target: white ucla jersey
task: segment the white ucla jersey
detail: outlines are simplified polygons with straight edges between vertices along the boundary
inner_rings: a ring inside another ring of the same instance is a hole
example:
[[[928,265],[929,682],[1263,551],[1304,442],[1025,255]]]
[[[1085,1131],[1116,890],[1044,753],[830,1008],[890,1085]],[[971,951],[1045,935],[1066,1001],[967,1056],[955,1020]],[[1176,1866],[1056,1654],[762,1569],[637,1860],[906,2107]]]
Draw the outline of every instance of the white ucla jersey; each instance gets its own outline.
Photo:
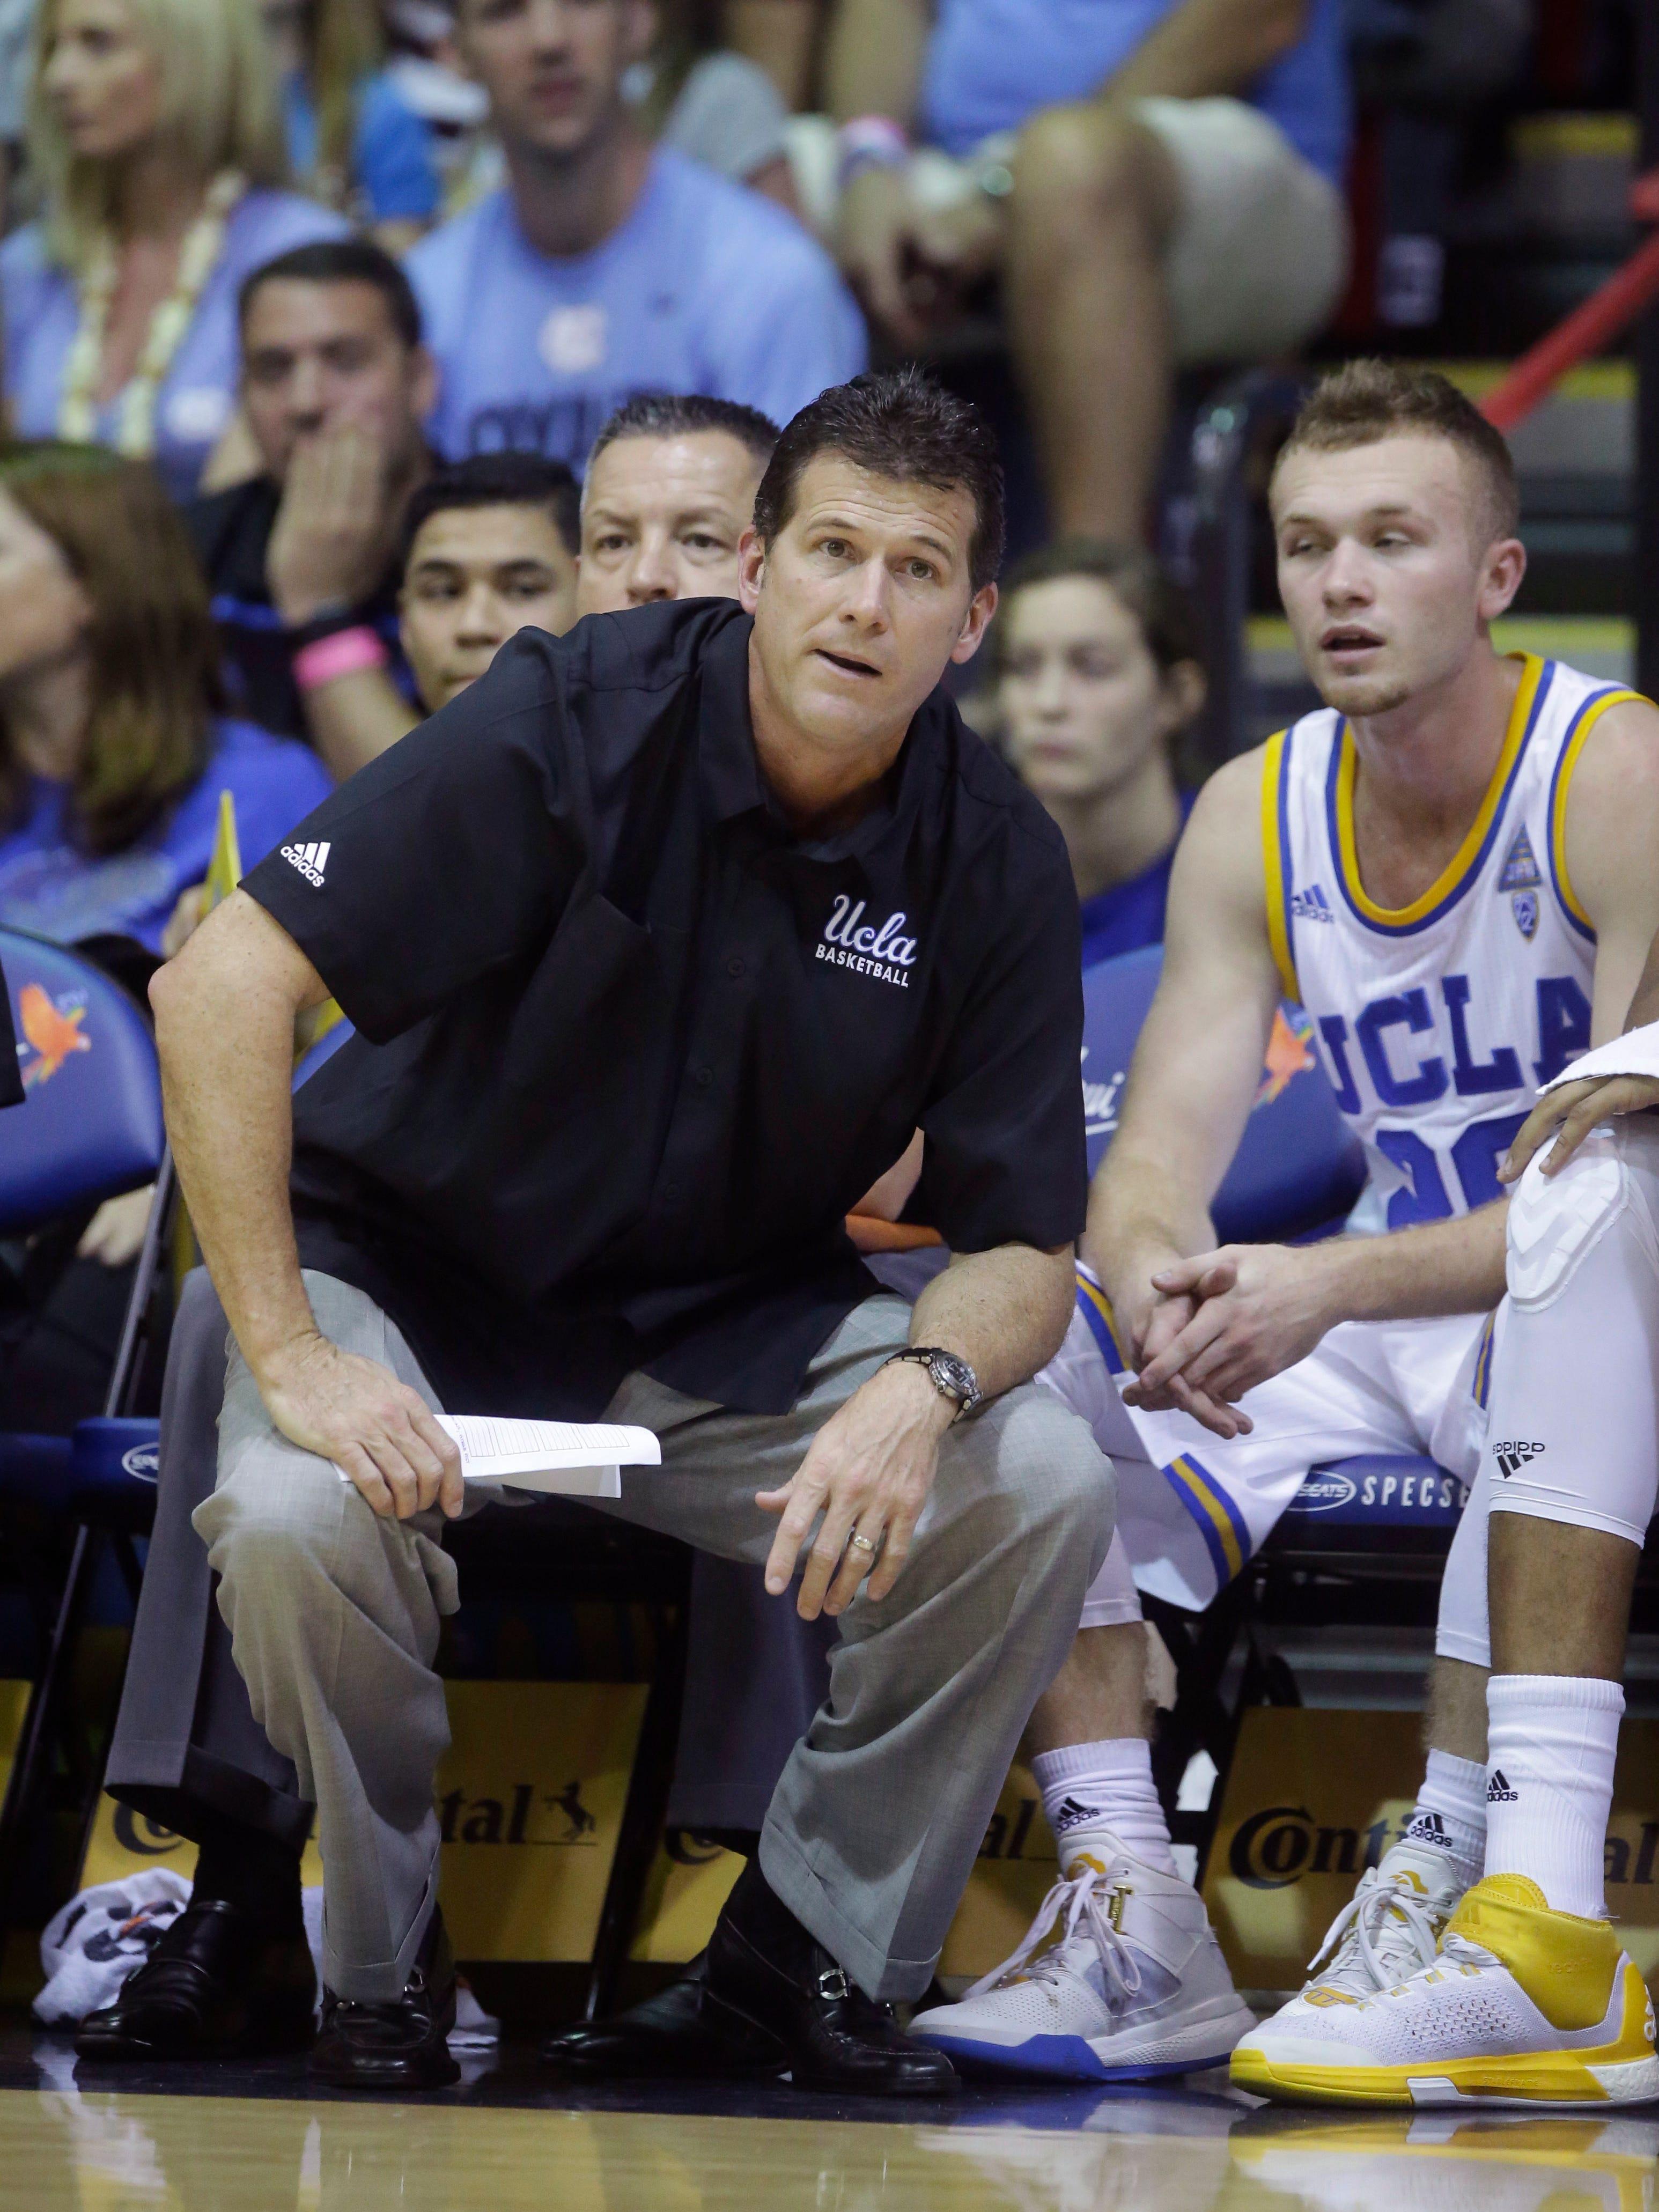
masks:
[[[1270,939],[1287,992],[1305,1007],[1340,1109],[1363,1142],[1370,1172],[1352,1226],[1375,1231],[1461,1213],[1503,1194],[1495,1170],[1540,1086],[1589,1044],[1595,933],[1568,879],[1564,842],[1567,791],[1583,744],[1601,713],[1633,693],[1528,655],[1502,750],[1474,823],[1439,879],[1407,908],[1381,908],[1360,884],[1353,832],[1354,742],[1340,714],[1321,709],[1268,742],[1261,794]]]

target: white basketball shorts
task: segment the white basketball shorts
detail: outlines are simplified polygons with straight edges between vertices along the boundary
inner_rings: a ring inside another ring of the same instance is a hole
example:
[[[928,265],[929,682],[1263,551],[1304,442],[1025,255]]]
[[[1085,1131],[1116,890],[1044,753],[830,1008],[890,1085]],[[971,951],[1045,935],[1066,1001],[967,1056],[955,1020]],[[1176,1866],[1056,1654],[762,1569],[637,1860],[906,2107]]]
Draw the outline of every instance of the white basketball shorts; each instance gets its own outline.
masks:
[[[1086,1597],[1081,1626],[1106,1626],[1140,1617],[1137,1589],[1190,1609],[1202,1610],[1262,1545],[1312,1467],[1362,1455],[1427,1455],[1467,1481],[1476,1474],[1486,1423],[1481,1389],[1491,1332],[1483,1316],[1338,1324],[1307,1358],[1245,1395],[1239,1406],[1253,1420],[1251,1433],[1225,1442],[1182,1413],[1144,1413],[1123,1406],[1115,1377],[1126,1371],[1104,1296],[1091,1273],[1079,1268],[1077,1308],[1059,1355],[1037,1377],[1085,1419],[1117,1473],[1120,1522],[1109,1557]]]

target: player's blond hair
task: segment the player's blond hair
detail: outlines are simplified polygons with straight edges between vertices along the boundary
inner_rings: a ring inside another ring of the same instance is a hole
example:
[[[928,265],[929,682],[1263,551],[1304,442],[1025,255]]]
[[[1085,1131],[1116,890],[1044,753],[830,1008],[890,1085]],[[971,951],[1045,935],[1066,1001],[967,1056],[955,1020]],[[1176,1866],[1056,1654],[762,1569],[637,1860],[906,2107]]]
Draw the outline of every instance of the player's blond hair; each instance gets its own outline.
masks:
[[[1368,445],[1397,434],[1417,434],[1444,440],[1468,459],[1488,493],[1490,542],[1516,534],[1521,503],[1514,461],[1504,436],[1456,386],[1440,373],[1405,362],[1363,358],[1352,361],[1322,378],[1303,403],[1274,468],[1275,477],[1287,456],[1297,451],[1338,452]]]

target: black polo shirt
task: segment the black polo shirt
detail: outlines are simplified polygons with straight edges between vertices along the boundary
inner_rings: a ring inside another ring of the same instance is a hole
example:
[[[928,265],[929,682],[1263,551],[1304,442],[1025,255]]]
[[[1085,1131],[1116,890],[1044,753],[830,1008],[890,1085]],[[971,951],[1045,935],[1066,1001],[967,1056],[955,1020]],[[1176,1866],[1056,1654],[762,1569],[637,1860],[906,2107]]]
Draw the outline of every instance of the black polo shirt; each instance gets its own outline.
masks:
[[[747,708],[748,618],[730,601],[685,601],[586,620],[562,639],[523,631],[486,677],[331,796],[244,881],[302,948],[360,1031],[297,1097],[293,1191],[302,1261],[356,1281],[394,1316],[450,1407],[592,1419],[633,1366],[691,1395],[758,1413],[787,1410],[814,1352],[874,1284],[844,1235],[843,1216],[922,1127],[928,1139],[921,1209],[957,1251],[1067,1243],[1082,1230],[1085,1202],[1078,908],[1063,842],[1038,805],[936,691],[918,713],[878,803],[845,834],[814,842],[793,836],[762,784]]]
[[[272,604],[267,578],[267,555],[280,504],[281,487],[270,477],[261,477],[189,501],[182,511],[210,584],[212,611],[223,647],[222,673],[230,703],[236,713],[281,735],[311,743],[310,729],[292,672],[292,654],[306,644],[342,629],[367,625],[377,632],[388,652],[388,675],[413,706],[416,696],[398,637],[398,571],[365,580],[364,594],[357,605],[297,629],[289,629]]]

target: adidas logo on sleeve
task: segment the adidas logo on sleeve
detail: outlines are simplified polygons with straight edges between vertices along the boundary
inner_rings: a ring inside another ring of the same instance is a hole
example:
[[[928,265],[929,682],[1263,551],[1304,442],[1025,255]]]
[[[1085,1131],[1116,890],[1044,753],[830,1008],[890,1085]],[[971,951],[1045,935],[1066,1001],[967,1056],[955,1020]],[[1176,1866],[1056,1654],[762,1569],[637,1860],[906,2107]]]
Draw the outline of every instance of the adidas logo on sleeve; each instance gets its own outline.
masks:
[[[282,856],[317,888],[324,886],[324,872],[331,847],[329,842],[282,846]]]
[[[1498,1465],[1500,1474],[1505,1480],[1514,1476],[1524,1466],[1541,1455],[1547,1447],[1540,1442],[1516,1439],[1494,1443],[1491,1448]]]

